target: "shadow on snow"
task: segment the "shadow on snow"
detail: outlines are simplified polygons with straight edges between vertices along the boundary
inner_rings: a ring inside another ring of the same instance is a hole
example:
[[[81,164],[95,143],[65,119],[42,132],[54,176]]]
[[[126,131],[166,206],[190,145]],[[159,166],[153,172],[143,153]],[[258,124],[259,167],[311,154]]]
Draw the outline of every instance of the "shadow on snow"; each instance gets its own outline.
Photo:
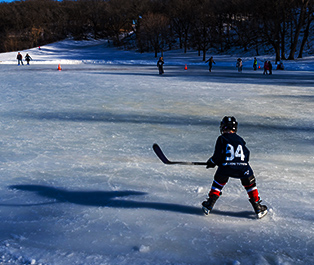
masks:
[[[177,204],[153,202],[141,202],[127,199],[131,196],[142,196],[148,194],[144,192],[132,191],[70,191],[63,189],[39,185],[13,185],[8,188],[12,189],[33,192],[40,196],[47,198],[54,199],[56,203],[71,203],[80,205],[100,207],[125,208],[136,209],[143,208],[176,212],[187,214],[202,215],[202,210],[197,207],[181,205]],[[31,206],[26,204],[14,205],[13,206]],[[48,203],[41,203],[37,205],[50,204]],[[11,204],[6,206],[12,206]],[[34,206],[35,204],[30,205]]]
[[[201,207],[187,206],[178,204],[155,202],[143,202],[130,200],[126,197],[135,196],[142,196],[148,194],[144,192],[132,191],[70,191],[63,189],[39,185],[13,185],[8,187],[11,189],[33,192],[40,196],[56,200],[53,202],[49,202],[34,204],[0,204],[0,206],[15,206],[19,207],[28,206],[38,206],[59,203],[71,203],[80,205],[102,207],[136,209],[149,209],[174,212],[177,213],[197,215],[202,216],[203,214]],[[219,215],[254,219],[254,214],[248,211],[234,212],[214,210],[212,215]]]
[[[56,113],[52,112],[38,112],[16,113],[15,115],[25,119],[46,120],[66,121],[71,122],[94,122],[117,123],[149,124],[174,125],[180,125],[187,126],[185,125],[200,126],[217,126],[220,121],[199,116],[175,115],[168,116],[148,115],[127,113],[97,112],[79,112],[74,111],[72,112],[60,112]],[[282,118],[279,123],[272,122],[261,124],[262,123],[254,124],[245,122],[241,122],[241,128],[256,128],[256,129],[269,131],[279,130],[295,132],[313,132],[314,128],[310,123],[308,126],[290,125],[283,122]],[[7,115],[13,115],[11,113]]]

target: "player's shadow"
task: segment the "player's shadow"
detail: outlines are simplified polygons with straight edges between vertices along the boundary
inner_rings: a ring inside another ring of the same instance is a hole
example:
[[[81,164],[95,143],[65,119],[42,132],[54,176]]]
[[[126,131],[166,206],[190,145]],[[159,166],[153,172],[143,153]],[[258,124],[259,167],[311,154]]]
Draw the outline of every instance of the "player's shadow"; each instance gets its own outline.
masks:
[[[63,189],[40,185],[13,185],[8,188],[15,190],[19,190],[33,192],[40,196],[54,200],[40,203],[22,204],[0,204],[0,206],[15,206],[20,207],[45,205],[59,203],[70,203],[88,206],[122,208],[136,209],[143,208],[159,210],[194,215],[204,215],[200,207],[189,206],[177,204],[156,202],[143,202],[132,200],[128,197],[137,196],[142,196],[148,194],[144,192],[132,191],[71,191]],[[251,211],[234,212],[226,211],[221,211],[214,209],[211,215],[219,215],[240,218],[253,219],[255,218]]]
[[[89,206],[120,208],[127,208],[132,209],[145,208],[168,211],[186,214],[199,215],[203,215],[202,210],[198,207],[188,206],[177,204],[154,202],[142,202],[129,199],[133,196],[142,196],[148,194],[144,192],[132,191],[70,191],[63,189],[40,185],[11,185],[10,189],[34,192],[36,194],[46,198],[53,199],[53,202],[47,202],[36,204],[21,204],[9,205],[12,206],[27,206],[42,205],[56,203],[70,203]],[[0,204],[0,206],[10,206],[6,205]]]

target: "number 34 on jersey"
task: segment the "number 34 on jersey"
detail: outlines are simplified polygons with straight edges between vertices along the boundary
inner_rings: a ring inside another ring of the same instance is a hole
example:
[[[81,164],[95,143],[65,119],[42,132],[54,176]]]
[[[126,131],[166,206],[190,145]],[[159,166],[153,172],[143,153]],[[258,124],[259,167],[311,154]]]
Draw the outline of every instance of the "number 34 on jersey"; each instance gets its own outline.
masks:
[[[244,154],[242,145],[239,144],[235,150],[234,146],[230,144],[227,144],[226,147],[226,156],[225,161],[227,162],[222,165],[246,165],[248,164],[244,162],[245,160],[245,154]]]

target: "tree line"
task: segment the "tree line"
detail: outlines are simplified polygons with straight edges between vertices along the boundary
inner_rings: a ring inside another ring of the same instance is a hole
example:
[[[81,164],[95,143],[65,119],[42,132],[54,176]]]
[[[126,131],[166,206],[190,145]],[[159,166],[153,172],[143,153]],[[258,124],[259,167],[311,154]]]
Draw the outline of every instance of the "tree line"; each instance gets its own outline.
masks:
[[[136,49],[141,52],[154,51],[156,56],[160,52],[178,47],[186,52],[189,49],[196,49],[205,61],[207,51],[212,48],[222,53],[233,47],[240,47],[245,51],[251,49],[255,50],[257,56],[261,50],[269,49],[275,53],[276,60],[285,59],[293,60],[295,57],[302,58],[303,52],[313,37],[314,0],[65,0],[61,1],[51,0],[23,0],[10,3],[0,3],[0,52],[16,51],[42,45],[63,39],[70,36],[78,40],[91,38],[109,38],[116,45]]]

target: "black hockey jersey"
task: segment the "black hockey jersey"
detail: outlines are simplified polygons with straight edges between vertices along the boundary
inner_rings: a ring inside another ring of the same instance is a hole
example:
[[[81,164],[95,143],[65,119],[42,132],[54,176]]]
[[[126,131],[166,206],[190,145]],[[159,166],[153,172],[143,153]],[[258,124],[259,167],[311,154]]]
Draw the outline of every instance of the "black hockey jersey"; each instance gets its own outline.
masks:
[[[253,175],[253,172],[249,164],[249,158],[250,152],[246,146],[246,142],[240,136],[235,133],[224,133],[218,137],[216,142],[214,154],[210,159],[211,162],[218,166],[218,169],[216,173],[218,175],[233,177],[237,178],[246,177]]]

